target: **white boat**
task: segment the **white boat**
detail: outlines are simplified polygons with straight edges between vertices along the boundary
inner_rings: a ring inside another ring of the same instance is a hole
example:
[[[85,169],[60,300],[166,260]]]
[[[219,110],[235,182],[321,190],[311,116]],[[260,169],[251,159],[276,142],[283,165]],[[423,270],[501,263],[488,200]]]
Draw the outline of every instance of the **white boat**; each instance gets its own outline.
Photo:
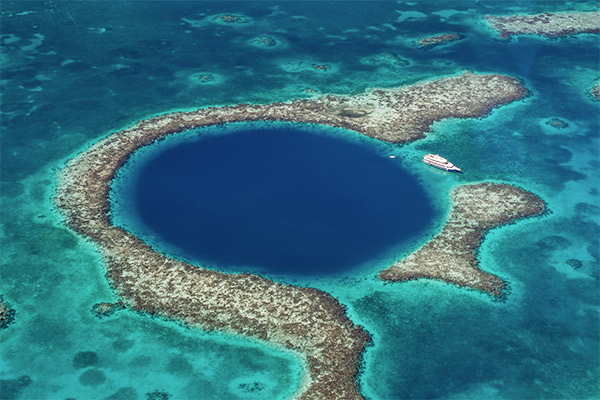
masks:
[[[457,167],[446,159],[437,154],[428,154],[423,157],[424,164],[425,163],[432,166],[446,171],[457,172],[461,172],[461,169]]]

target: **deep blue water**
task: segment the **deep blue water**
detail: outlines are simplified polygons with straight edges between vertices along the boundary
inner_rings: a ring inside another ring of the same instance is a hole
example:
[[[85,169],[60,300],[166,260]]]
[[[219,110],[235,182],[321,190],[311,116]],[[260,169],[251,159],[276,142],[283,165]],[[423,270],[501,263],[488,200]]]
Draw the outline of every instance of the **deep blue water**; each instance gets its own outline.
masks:
[[[129,176],[113,196],[117,199],[129,196],[122,201],[129,206],[116,212],[126,225],[138,226],[143,237],[157,237],[175,249],[175,255],[213,266],[241,271],[264,272],[277,275],[325,275],[343,272],[389,251],[390,246],[398,245],[423,232],[432,222],[434,214],[433,206],[420,182],[395,160],[380,152],[371,140],[362,143],[343,138],[343,134],[356,138],[358,134],[326,127],[271,124],[260,127],[237,128],[233,133],[203,136],[201,132],[192,140],[183,140],[177,145],[170,143],[164,151],[159,150],[163,142],[154,144],[150,155],[128,164]]]
[[[364,324],[375,340],[367,351],[359,386],[369,399],[600,399],[600,125],[600,103],[592,101],[587,93],[600,78],[599,35],[581,35],[552,39],[525,36],[502,41],[482,23],[481,15],[599,10],[595,1],[445,1],[248,2],[132,1],[76,2],[4,1],[0,10],[1,114],[0,155],[1,295],[16,311],[15,323],[0,332],[0,390],[4,399],[147,399],[156,390],[174,399],[286,399],[298,388],[302,364],[285,352],[250,340],[196,330],[124,311],[101,320],[90,312],[94,302],[118,300],[104,277],[105,267],[95,247],[66,228],[51,202],[56,173],[76,153],[111,132],[133,125],[139,119],[169,111],[245,102],[265,103],[308,97],[307,87],[322,93],[359,93],[372,86],[390,87],[457,73],[464,70],[509,74],[521,79],[532,95],[524,101],[500,108],[483,119],[441,121],[426,138],[404,147],[390,146],[403,165],[420,165],[421,155],[431,152],[442,154],[464,169],[463,175],[451,175],[424,167],[411,169],[442,213],[448,209],[447,194],[457,184],[492,180],[518,184],[544,198],[551,214],[496,230],[487,237],[478,255],[482,268],[503,277],[512,289],[502,304],[464,289],[426,280],[399,284],[383,284],[374,277],[390,260],[373,254],[370,268],[349,269],[335,277],[311,276],[299,283],[328,291],[346,306],[353,323]],[[431,49],[416,49],[411,43],[420,36],[456,32],[465,35],[463,40]],[[205,18],[220,13],[240,13],[252,21],[242,27],[207,23]],[[270,49],[250,45],[252,39],[269,33],[281,44]],[[570,125],[561,131],[545,124],[551,118],[560,118]],[[389,51],[409,64],[391,64],[379,55]],[[408,242],[410,249],[428,239],[428,230]],[[310,69],[313,62],[330,66],[326,72]],[[434,216],[434,224],[442,224],[442,216]],[[197,79],[211,73],[212,81]]]

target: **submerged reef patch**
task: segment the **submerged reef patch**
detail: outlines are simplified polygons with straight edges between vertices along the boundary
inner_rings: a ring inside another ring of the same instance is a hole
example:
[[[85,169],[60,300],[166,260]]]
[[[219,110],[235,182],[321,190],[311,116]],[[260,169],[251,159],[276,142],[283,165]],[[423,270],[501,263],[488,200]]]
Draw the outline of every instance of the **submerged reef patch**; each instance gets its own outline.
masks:
[[[138,398],[136,390],[132,387],[123,387],[121,388],[111,395],[105,398],[104,400],[137,400]]]
[[[323,63],[315,61],[307,60],[285,60],[279,63],[280,68],[287,72],[291,72],[295,73],[300,72],[311,72],[324,74],[325,73],[330,74],[338,72],[339,70],[338,66],[334,64],[328,63]]]
[[[514,35],[529,34],[533,34],[548,37],[556,37],[584,33],[600,33],[600,12],[595,11],[593,12],[576,12],[544,13],[533,15],[521,15],[503,16],[487,15],[483,17],[499,35],[502,38],[509,38]]]
[[[207,26],[216,25],[228,26],[233,28],[249,26],[253,24],[253,19],[245,15],[236,13],[221,13],[199,18],[200,19],[186,18],[181,18],[181,20],[193,28],[206,28]]]
[[[88,369],[79,376],[79,382],[84,386],[97,386],[105,382],[107,378],[104,372],[100,370],[96,369]]]
[[[600,101],[600,81],[599,81],[590,89],[590,93],[593,99],[597,100],[595,101]]]
[[[73,358],[73,368],[80,369],[85,368],[91,366],[97,365],[99,361],[99,357],[96,352],[92,351],[82,351],[75,354]]]
[[[261,35],[251,39],[247,42],[252,46],[264,49],[272,49],[280,47],[280,43],[274,36],[266,35]]]
[[[416,47],[426,48],[430,48],[438,46],[444,44],[457,41],[463,38],[463,36],[459,34],[442,34],[440,35],[430,36],[418,39],[415,43]]]
[[[382,65],[390,67],[394,69],[402,68],[408,66],[410,63],[408,59],[403,58],[396,53],[387,51],[371,56],[362,58],[360,61],[363,64],[373,66],[378,66]]]
[[[211,22],[222,25],[234,25],[247,24],[252,22],[251,18],[241,14],[225,13],[227,14],[218,14],[208,17],[208,20]]]
[[[558,129],[564,129],[568,127],[569,126],[568,123],[558,118],[552,118],[546,121],[546,125]]]
[[[171,398],[171,394],[165,391],[159,390],[155,390],[155,391],[147,393],[146,394],[146,399],[149,400],[167,400]]]
[[[94,304],[92,308],[93,315],[97,317],[101,318],[109,316],[113,314],[117,311],[125,308],[125,306],[121,301],[113,303],[107,302],[102,302]]]
[[[23,375],[19,377],[14,379],[0,379],[0,395],[3,400],[19,399],[23,391],[32,383],[32,379],[27,375]]]
[[[577,270],[577,269],[581,269],[583,267],[583,263],[581,260],[572,258],[566,261],[566,264]]]
[[[422,278],[436,279],[485,292],[495,296],[501,296],[505,285],[501,279],[480,269],[476,254],[485,234],[492,228],[509,223],[521,218],[542,214],[545,209],[545,204],[539,197],[523,189],[505,184],[483,183],[459,186],[452,191],[451,196],[452,203],[450,215],[440,233],[418,250],[378,274],[382,280],[393,281],[404,281]]]
[[[567,119],[563,117],[558,117],[554,116],[538,120],[537,123],[540,128],[541,132],[545,135],[550,136],[557,136],[557,135],[573,137],[578,136],[585,136],[585,130],[583,129],[578,121],[572,121]]]
[[[4,329],[10,325],[14,320],[15,311],[12,309],[6,304],[0,296],[0,330]]]
[[[189,79],[190,83],[197,85],[214,85],[223,83],[224,79],[221,75],[213,73],[205,72],[196,72],[198,73],[191,74],[188,79]]]
[[[282,284],[251,274],[228,274],[195,266],[160,254],[138,238],[113,224],[110,217],[109,191],[112,179],[134,151],[168,135],[197,127],[244,121],[287,121],[321,124],[353,130],[370,137],[397,143],[406,143],[422,138],[433,122],[450,117],[461,118],[482,117],[496,107],[525,97],[527,91],[517,79],[501,75],[466,73],[392,89],[375,89],[353,96],[331,95],[282,103],[238,105],[167,114],[142,121],[127,129],[108,135],[68,162],[59,175],[55,201],[70,228],[96,242],[107,264],[107,277],[125,305],[135,310],[181,321],[190,326],[249,336],[295,351],[306,363],[307,371],[297,397],[305,399],[362,398],[356,378],[362,362],[362,352],[371,340],[368,332],[350,321],[342,304],[328,293],[316,289]],[[524,195],[521,190],[504,185],[500,191],[497,186],[481,186],[489,197],[505,194],[518,203]],[[493,221],[472,219],[476,235],[464,238],[473,241],[485,227],[505,218],[514,218],[513,213],[508,216],[490,215],[481,212]],[[468,189],[454,193],[458,205],[476,198]],[[507,207],[506,211],[526,214],[528,209]],[[498,206],[506,204],[499,200]]]

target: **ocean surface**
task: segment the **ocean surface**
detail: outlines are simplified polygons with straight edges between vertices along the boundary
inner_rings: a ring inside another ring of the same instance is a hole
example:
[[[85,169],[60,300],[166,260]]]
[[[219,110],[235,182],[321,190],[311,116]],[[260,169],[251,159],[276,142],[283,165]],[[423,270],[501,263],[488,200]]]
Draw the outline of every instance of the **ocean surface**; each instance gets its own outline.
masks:
[[[432,228],[435,217],[432,202],[418,180],[392,156],[393,147],[351,131],[315,125],[272,123],[239,123],[224,127],[197,129],[147,146],[132,157],[112,187],[112,214],[114,222],[154,245],[155,249],[196,264],[224,271],[261,273],[284,278],[313,276],[344,275],[371,260],[392,255],[406,242]]]
[[[15,312],[15,321],[0,333],[0,398],[5,399],[287,399],[298,389],[304,365],[292,354],[247,338],[200,331],[125,310],[99,320],[91,311],[95,302],[118,301],[104,277],[105,268],[95,245],[66,228],[52,201],[57,173],[68,159],[106,135],[148,117],[166,112],[245,102],[263,103],[315,96],[311,92],[353,94],[374,86],[392,87],[467,71],[513,75],[531,91],[527,99],[499,108],[484,118],[435,122],[426,138],[403,147],[357,139],[354,133],[343,134],[349,143],[380,156],[382,172],[395,167],[398,171],[371,178],[369,190],[378,191],[396,174],[408,171],[431,204],[433,219],[418,233],[356,262],[361,265],[332,273],[290,276],[279,270],[277,279],[328,291],[348,308],[349,319],[370,331],[375,343],[367,349],[359,383],[368,399],[584,399],[600,397],[600,206],[600,103],[589,97],[589,89],[600,79],[599,36],[585,34],[554,39],[527,36],[500,41],[480,18],[486,14],[598,10],[595,2],[523,1],[473,2],[460,1],[392,2],[258,2],[124,1],[80,2],[4,1],[1,7],[1,249],[0,296]],[[503,301],[436,281],[383,284],[375,273],[429,240],[442,225],[449,206],[448,193],[455,185],[486,180],[516,184],[542,197],[551,212],[488,233],[478,255],[483,269],[504,278],[511,290]],[[422,166],[422,154],[441,153],[464,170],[460,176]],[[420,37],[444,33],[461,33],[461,41],[423,50],[412,45]],[[225,25],[212,15],[236,14],[239,23]],[[334,150],[329,136],[305,139]],[[228,148],[239,146],[235,132],[213,140],[235,140]],[[565,123],[561,129],[551,125],[554,117]]]

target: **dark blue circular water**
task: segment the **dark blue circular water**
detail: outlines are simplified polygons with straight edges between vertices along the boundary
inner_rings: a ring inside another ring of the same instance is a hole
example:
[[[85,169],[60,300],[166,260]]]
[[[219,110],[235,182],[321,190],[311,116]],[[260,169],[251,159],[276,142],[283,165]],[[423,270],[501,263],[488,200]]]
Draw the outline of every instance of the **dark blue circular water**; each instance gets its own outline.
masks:
[[[131,214],[141,219],[135,225],[142,230],[141,236],[158,238],[177,255],[196,262],[229,270],[257,272],[279,275],[320,275],[337,274],[389,252],[391,248],[420,233],[432,222],[434,211],[431,203],[418,181],[396,161],[376,150],[373,140],[357,142],[331,134],[332,128],[310,125],[266,124],[260,127],[249,125],[247,129],[238,129],[228,134],[195,137],[153,152],[151,156],[138,166],[132,161],[126,169],[136,172],[133,187],[116,195],[129,197],[123,203],[135,208]],[[337,130],[343,132],[356,139],[357,133]]]

